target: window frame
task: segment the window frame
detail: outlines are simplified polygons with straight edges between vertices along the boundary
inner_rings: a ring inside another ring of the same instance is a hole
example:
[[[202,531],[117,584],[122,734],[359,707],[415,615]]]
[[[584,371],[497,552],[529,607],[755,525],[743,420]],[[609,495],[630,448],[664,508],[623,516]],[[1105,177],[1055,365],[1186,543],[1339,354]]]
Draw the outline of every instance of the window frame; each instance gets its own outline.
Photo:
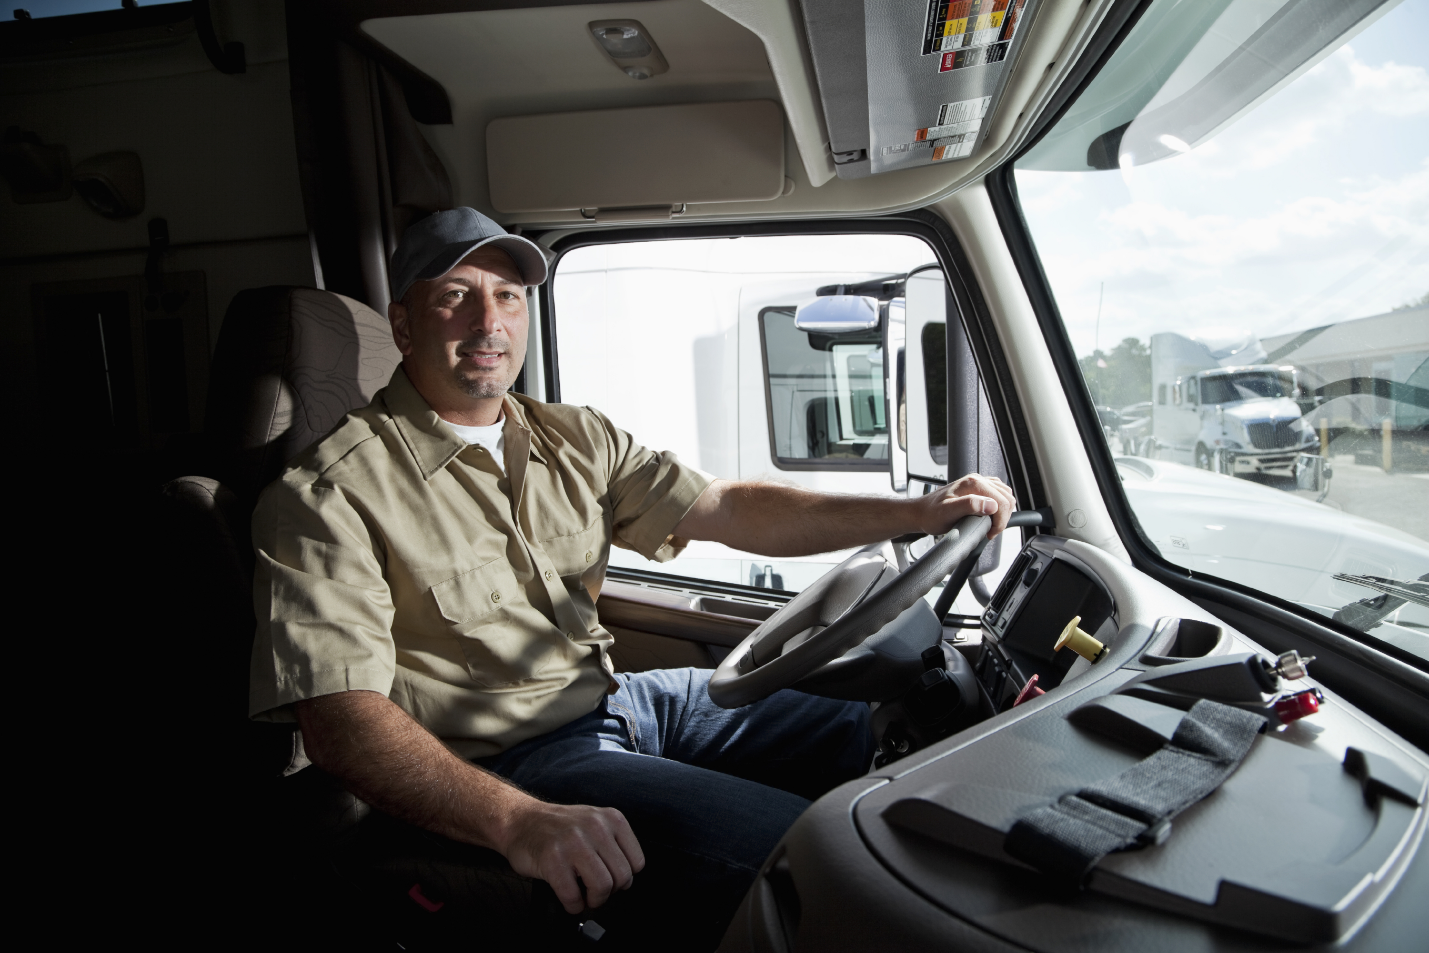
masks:
[[[553,283],[564,254],[587,245],[704,238],[868,234],[900,234],[919,238],[927,244],[945,275],[981,376],[1011,485],[1024,509],[1037,509],[1048,505],[1044,481],[1034,454],[1030,429],[987,304],[976,281],[971,263],[948,222],[930,211],[918,209],[893,214],[859,219],[659,224],[528,233],[526,237],[539,242],[550,237],[549,274],[553,277],[538,288],[544,399],[549,402],[560,402],[559,353]],[[1026,528],[1025,534],[1051,532],[1045,528]]]
[[[1422,705],[1429,694],[1429,661],[1275,595],[1229,580],[1185,569],[1165,559],[1147,537],[1120,483],[1111,447],[1102,432],[1092,396],[1084,378],[1017,195],[1014,165],[1048,133],[1091,83],[1154,0],[1127,0],[1109,14],[1082,58],[1025,141],[985,179],[997,222],[1035,315],[1113,523],[1137,570],[1243,628],[1236,615],[1258,624],[1253,636],[1275,652],[1293,648],[1321,656],[1315,676],[1420,745],[1429,739],[1429,720]]]

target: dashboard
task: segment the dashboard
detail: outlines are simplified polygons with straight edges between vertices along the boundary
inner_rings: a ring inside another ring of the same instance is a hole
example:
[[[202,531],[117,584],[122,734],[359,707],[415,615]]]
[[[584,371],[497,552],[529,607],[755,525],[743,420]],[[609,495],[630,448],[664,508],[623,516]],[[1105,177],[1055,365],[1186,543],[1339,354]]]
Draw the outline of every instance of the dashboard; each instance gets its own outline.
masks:
[[[1295,660],[1271,658],[1252,638],[1108,554],[1080,542],[1040,535],[1025,546],[982,615],[983,649],[973,668],[995,716],[829,793],[807,810],[772,855],[725,937],[724,950],[1023,949],[1062,951],[1330,948],[1341,950],[1419,949],[1429,930],[1429,862],[1423,855],[1429,758],[1321,687]],[[1190,736],[1176,733],[1205,709],[1200,700],[1264,717],[1264,728],[1225,779],[1155,829],[1153,837],[1103,855],[1077,883],[1055,876],[1035,857],[1009,848],[1011,831],[1031,814],[1124,778]],[[1053,647],[1073,616],[1106,650],[1084,657]],[[1022,691],[1035,676],[1042,695]]]

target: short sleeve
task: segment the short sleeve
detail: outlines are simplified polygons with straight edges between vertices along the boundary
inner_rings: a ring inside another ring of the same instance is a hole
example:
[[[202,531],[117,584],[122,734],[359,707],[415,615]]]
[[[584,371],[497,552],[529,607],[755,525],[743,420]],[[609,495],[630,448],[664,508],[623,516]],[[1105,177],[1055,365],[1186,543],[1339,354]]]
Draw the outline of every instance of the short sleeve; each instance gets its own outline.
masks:
[[[263,720],[290,721],[292,702],[349,690],[370,690],[389,696],[397,667],[391,628],[395,609],[374,538],[356,509],[337,488],[278,482],[266,489],[254,514],[255,580],[254,598],[257,623],[250,670],[250,716]]]
[[[616,543],[659,563],[673,559],[689,542],[674,536],[674,529],[714,479],[711,475],[684,463],[673,453],[652,451],[640,445],[626,432],[616,427],[597,410],[587,408],[599,421],[606,434],[609,465],[608,489],[613,513],[613,533]]]

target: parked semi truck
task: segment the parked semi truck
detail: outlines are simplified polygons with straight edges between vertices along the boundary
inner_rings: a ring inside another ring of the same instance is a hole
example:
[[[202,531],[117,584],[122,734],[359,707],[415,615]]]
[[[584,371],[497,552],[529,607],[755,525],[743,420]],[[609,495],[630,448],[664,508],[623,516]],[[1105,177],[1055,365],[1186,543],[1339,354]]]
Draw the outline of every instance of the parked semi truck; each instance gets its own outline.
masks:
[[[1301,390],[1295,367],[1265,363],[1266,353],[1255,335],[1241,332],[1212,332],[1193,335],[1165,332],[1151,337],[1152,385],[1151,432],[1137,449],[1140,455],[1193,465],[1206,470],[1238,476],[1262,475],[1295,481],[1298,488],[1324,491],[1330,475],[1312,424],[1306,419],[1299,399]]]

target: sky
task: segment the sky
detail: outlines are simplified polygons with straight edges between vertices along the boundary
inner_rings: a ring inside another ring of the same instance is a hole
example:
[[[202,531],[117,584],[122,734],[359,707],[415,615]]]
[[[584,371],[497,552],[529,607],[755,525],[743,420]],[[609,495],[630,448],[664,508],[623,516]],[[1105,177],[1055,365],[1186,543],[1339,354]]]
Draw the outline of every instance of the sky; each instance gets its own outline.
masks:
[[[1134,335],[1144,341],[1155,331],[1216,327],[1251,330],[1263,337],[1384,312],[1429,292],[1429,0],[1406,0],[1299,78],[1187,154],[1132,168],[1095,172],[1018,171],[1017,182],[1024,212],[1078,355]]]

